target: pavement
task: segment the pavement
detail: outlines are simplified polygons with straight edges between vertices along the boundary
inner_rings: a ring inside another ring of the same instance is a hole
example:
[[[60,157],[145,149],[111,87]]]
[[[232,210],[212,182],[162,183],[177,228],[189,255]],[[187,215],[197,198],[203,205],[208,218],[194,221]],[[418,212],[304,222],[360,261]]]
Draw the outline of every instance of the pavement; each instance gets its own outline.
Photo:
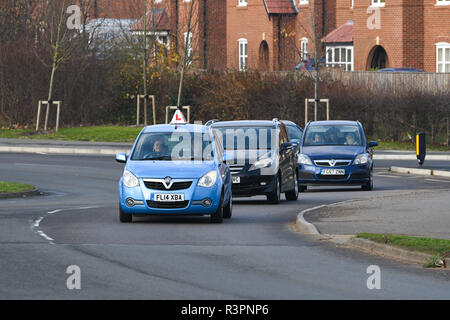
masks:
[[[311,207],[343,201],[368,199],[388,193],[399,194],[415,190],[439,193],[449,186],[447,182],[400,175],[396,179],[385,169],[390,163],[381,163],[375,174],[375,191],[365,192],[357,188],[313,188],[300,196],[297,202],[282,200],[280,205],[267,205],[263,197],[245,198],[233,202],[233,217],[219,225],[209,223],[208,217],[141,217],[131,224],[121,224],[118,219],[117,184],[124,167],[111,157],[95,156],[0,153],[0,180],[10,180],[33,184],[47,195],[22,199],[0,200],[0,299],[291,299],[450,299],[450,276],[448,272],[429,270],[319,241],[290,230],[298,212]],[[68,290],[66,268],[75,264],[81,268],[81,290]],[[367,285],[367,267],[378,265],[381,271],[381,290],[368,290]]]
[[[450,239],[450,199],[450,178],[448,182],[448,189],[438,190],[419,190],[379,193],[368,199],[361,199],[328,206],[305,213],[304,219],[313,224],[321,234],[356,234],[365,232],[372,233],[384,233],[425,236],[435,238]]]

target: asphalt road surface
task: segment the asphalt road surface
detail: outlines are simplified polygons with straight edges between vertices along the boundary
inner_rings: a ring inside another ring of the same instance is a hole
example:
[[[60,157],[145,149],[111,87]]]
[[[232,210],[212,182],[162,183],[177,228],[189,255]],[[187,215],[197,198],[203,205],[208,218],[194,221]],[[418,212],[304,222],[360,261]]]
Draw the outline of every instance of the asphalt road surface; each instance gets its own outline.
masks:
[[[29,154],[0,154],[0,179],[34,184],[48,195],[19,199],[0,200],[0,299],[437,299],[450,299],[450,275],[448,271],[428,270],[315,241],[307,236],[293,232],[288,225],[295,221],[300,210],[322,204],[369,196],[373,193],[417,189],[449,188],[449,183],[406,178],[391,179],[384,174],[387,161],[380,162],[375,177],[375,190],[370,192],[361,191],[357,188],[315,189],[301,195],[297,202],[282,201],[281,205],[268,205],[260,198],[235,199],[233,218],[219,225],[210,223],[207,217],[182,218],[176,217],[167,218],[157,217],[139,218],[134,224],[120,224],[118,218],[117,182],[122,172],[123,165],[116,163],[112,157],[68,156]],[[369,276],[366,272],[369,265],[378,265],[381,269],[381,290],[368,290],[366,283]],[[68,290],[66,268],[72,265],[79,266],[81,271],[81,290]]]

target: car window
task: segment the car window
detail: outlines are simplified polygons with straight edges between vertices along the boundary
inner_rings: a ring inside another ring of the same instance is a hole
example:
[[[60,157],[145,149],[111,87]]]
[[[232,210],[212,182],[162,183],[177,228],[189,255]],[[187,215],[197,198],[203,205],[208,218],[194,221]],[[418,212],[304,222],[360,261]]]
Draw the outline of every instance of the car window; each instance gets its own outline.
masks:
[[[225,150],[238,150],[261,149],[271,149],[272,134],[274,134],[275,130],[268,126],[260,127],[228,127],[214,127],[214,129],[221,138],[222,144]]]
[[[305,135],[304,146],[336,145],[349,145],[362,146],[362,138],[360,132],[359,127],[355,125],[315,125],[310,127],[306,130]]]
[[[292,140],[296,140],[300,141],[302,137],[303,133],[301,129],[296,126],[292,125],[287,125],[286,127],[289,138],[292,142]]]
[[[211,138],[208,133],[197,133],[182,131],[175,132],[165,132],[145,133],[140,136],[130,160],[153,160],[157,161],[178,160],[198,160],[209,161],[214,159]]]

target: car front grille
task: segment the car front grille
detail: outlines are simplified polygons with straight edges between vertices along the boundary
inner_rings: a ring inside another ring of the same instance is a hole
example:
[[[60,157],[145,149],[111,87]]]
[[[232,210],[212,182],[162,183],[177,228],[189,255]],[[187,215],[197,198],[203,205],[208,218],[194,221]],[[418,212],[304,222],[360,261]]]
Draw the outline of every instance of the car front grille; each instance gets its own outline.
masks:
[[[230,172],[232,175],[237,174],[240,172],[241,172],[244,167],[245,166],[239,165],[229,165]]]
[[[319,174],[317,175],[318,179],[327,180],[345,180],[347,179],[349,175],[348,174],[342,175],[323,175]]]
[[[189,201],[181,201],[163,202],[147,200],[147,205],[151,208],[171,209],[178,209],[187,207],[189,203]]]
[[[170,188],[167,189],[162,182],[154,181],[144,181],[145,186],[149,189],[158,190],[180,190],[187,189],[192,185],[192,181],[188,181],[176,182],[173,183]]]
[[[321,167],[335,167],[346,166],[350,165],[351,161],[352,160],[314,160],[315,165]],[[335,163],[336,164],[332,165],[334,161]]]

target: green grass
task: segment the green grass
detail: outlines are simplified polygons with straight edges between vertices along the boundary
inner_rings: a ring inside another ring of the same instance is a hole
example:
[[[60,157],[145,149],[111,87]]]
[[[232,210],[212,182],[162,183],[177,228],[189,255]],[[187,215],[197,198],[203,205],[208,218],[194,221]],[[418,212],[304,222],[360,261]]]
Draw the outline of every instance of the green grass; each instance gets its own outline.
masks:
[[[114,126],[87,126],[83,127],[63,128],[57,133],[53,132],[45,134],[39,133],[37,135],[33,129],[0,129],[0,138],[14,138],[37,139],[50,139],[63,140],[80,141],[103,142],[133,142],[142,128],[140,127]],[[375,150],[404,150],[415,151],[415,144],[403,142],[378,141],[379,145]],[[432,145],[428,142],[427,146],[427,150],[432,151],[450,151],[450,147],[447,147],[439,145]]]
[[[0,181],[0,193],[11,193],[22,192],[31,191],[35,189],[35,187],[31,185],[20,183],[10,182]]]
[[[142,129],[141,127],[106,126],[91,126],[89,127],[83,127],[63,128],[57,132],[52,132],[45,134],[37,134],[31,129],[0,129],[0,138],[14,138],[37,139],[52,139],[59,140],[80,141],[103,142],[134,142],[137,136]]]
[[[379,145],[380,146],[374,147],[375,151],[378,150],[401,150],[416,151],[416,146],[414,143],[404,142],[381,141],[378,141]],[[432,145],[431,143],[427,143],[427,147],[426,145],[428,151],[450,151],[450,147],[448,147],[440,145]]]
[[[434,267],[436,259],[442,259],[446,257],[450,256],[450,240],[433,238],[410,236],[391,234],[360,233],[355,237],[371,240],[380,243],[398,246],[412,250],[426,253],[434,255],[430,259],[424,266],[427,267]]]

